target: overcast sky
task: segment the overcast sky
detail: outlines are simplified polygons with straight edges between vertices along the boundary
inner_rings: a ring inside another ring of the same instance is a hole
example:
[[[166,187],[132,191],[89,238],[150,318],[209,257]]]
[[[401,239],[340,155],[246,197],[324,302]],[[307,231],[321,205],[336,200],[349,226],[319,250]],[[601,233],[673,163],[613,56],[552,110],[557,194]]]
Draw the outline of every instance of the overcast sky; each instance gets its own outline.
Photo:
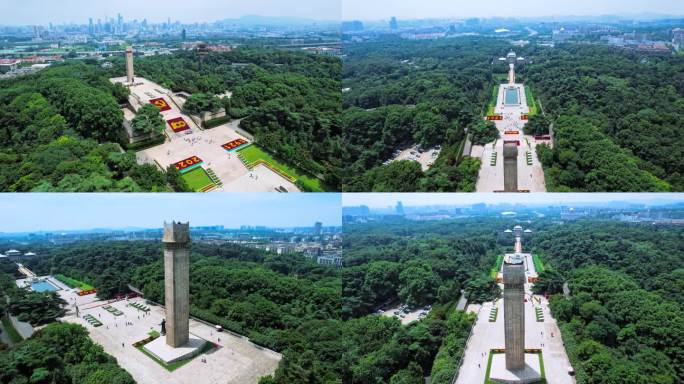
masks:
[[[407,206],[444,205],[469,205],[479,203],[495,204],[506,203],[562,205],[576,203],[622,201],[637,203],[670,202],[684,202],[684,194],[678,193],[519,193],[515,194],[505,193],[383,193],[347,193],[342,196],[343,206],[351,206],[366,205],[370,207],[381,207],[394,206],[398,200]]]
[[[87,24],[89,16],[95,19],[109,17],[115,17],[118,12],[126,19],[146,19],[150,22],[166,21],[167,17],[187,23],[213,21],[231,18],[238,18],[245,15],[278,16],[307,18],[323,20],[339,20],[341,16],[341,0],[106,0],[102,1],[94,0],[0,0],[0,24],[9,25],[44,25],[52,22],[57,24],[65,22],[70,23]]]
[[[194,193],[134,194],[130,193],[80,194],[56,193],[37,194],[33,193],[0,193],[0,210],[3,214],[3,219],[0,223],[0,232],[16,232],[46,230],[62,230],[135,227],[160,228],[164,222],[173,220],[190,221],[191,226],[223,225],[234,229],[242,225],[261,225],[273,227],[313,226],[316,221],[320,221],[326,226],[341,225],[340,194],[330,193]]]
[[[584,16],[610,14],[656,13],[684,15],[684,0],[513,0],[479,0],[475,1],[463,0],[343,0],[343,19],[348,20],[354,19],[365,20],[389,19],[392,15],[402,19],[441,18],[486,17],[504,16],[523,17],[573,15]]]

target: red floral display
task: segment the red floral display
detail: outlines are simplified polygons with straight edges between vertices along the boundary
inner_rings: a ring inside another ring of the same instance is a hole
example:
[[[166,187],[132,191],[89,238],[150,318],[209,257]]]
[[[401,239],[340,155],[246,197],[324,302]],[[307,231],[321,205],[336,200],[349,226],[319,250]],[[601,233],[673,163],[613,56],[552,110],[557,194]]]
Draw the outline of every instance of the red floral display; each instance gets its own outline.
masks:
[[[171,108],[166,101],[162,98],[158,98],[154,99],[150,99],[149,102],[159,108],[161,112],[171,110]]]
[[[181,132],[186,130],[190,128],[189,127],[188,125],[182,117],[178,117],[173,119],[167,120],[168,125],[169,125],[174,132]]]
[[[222,148],[229,151],[246,144],[249,143],[245,140],[240,138],[229,142],[222,145]]]
[[[176,169],[180,172],[190,167],[201,164],[203,162],[200,158],[196,156],[193,156],[188,158],[181,161],[175,163],[174,165]]]

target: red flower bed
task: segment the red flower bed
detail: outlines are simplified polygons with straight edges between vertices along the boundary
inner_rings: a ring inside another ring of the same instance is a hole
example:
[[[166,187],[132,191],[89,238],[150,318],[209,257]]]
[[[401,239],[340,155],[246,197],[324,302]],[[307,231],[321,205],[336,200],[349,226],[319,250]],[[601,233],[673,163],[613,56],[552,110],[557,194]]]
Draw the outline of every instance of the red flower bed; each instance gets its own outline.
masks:
[[[175,168],[180,172],[188,168],[202,163],[203,162],[200,158],[196,156],[191,157],[178,162],[174,163]]]
[[[503,116],[499,115],[491,115],[486,117],[487,120],[492,121],[503,120]]]
[[[82,290],[78,292],[77,291],[77,295],[82,296],[88,295],[96,293],[96,289],[92,289],[90,290]]]
[[[170,110],[171,108],[166,101],[162,98],[156,98],[154,99],[150,99],[149,102],[159,108],[161,112]]]
[[[167,123],[175,133],[180,132],[187,130],[189,127],[182,117],[178,117],[173,119],[167,120]]]
[[[248,143],[246,140],[240,138],[229,142],[222,145],[222,148],[229,151]]]

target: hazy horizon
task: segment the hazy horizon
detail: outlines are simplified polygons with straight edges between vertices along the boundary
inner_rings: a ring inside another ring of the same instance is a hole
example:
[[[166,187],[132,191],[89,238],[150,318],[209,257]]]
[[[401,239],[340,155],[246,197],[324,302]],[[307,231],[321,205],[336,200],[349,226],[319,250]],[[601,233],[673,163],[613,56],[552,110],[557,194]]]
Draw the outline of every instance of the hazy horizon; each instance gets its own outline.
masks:
[[[210,22],[225,19],[232,19],[252,15],[268,17],[282,17],[321,20],[339,20],[341,16],[341,0],[252,0],[247,2],[239,0],[224,0],[220,1],[204,0],[185,1],[175,0],[166,0],[159,2],[141,2],[134,0],[119,0],[115,2],[94,2],[86,0],[66,0],[51,2],[40,0],[1,0],[0,25],[46,25],[51,22],[55,24],[86,24],[91,16],[96,23],[98,18],[104,21],[105,17],[115,18],[120,12],[124,19],[130,21],[136,19],[141,22],[144,18],[153,23],[164,22],[170,17],[174,22],[178,20],[183,23]]]
[[[167,193],[151,194],[129,193],[38,193],[22,194],[8,193],[0,195],[0,209],[6,219],[0,223],[0,232],[64,231],[85,230],[100,228],[121,228],[130,227],[153,228],[161,227],[164,221],[189,221],[191,226],[222,225],[233,228],[243,226],[293,227],[312,226],[318,220],[325,226],[341,226],[341,207],[340,194],[332,193],[303,194],[251,193],[234,194],[228,193]]]
[[[512,2],[501,0],[483,0],[476,2],[458,2],[446,0],[429,0],[418,3],[410,0],[375,0],[371,2],[360,0],[343,0],[342,20],[356,20],[369,21],[386,20],[393,16],[404,20],[429,19],[465,18],[472,17],[484,18],[501,17],[548,17],[597,16],[610,15],[667,14],[675,16],[684,16],[684,1],[678,0],[603,0],[599,2],[590,0],[560,0],[551,2],[543,0],[519,0]]]
[[[455,205],[469,205],[483,203],[492,205],[504,203],[530,205],[549,205],[598,204],[622,201],[626,202],[652,204],[660,204],[664,201],[668,203],[684,202],[684,194],[678,193],[527,193],[507,194],[495,193],[356,193],[342,195],[342,206],[346,207],[364,205],[374,208],[383,208],[394,205],[397,201],[401,201],[406,206]]]

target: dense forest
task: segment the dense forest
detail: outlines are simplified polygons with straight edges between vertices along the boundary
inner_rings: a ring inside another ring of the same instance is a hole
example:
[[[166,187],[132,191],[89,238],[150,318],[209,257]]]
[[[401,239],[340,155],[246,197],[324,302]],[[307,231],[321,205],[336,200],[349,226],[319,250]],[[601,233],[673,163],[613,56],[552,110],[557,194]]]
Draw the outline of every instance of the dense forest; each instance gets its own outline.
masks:
[[[141,191],[168,191],[166,176],[152,165],[137,165],[134,152],[122,152],[116,142],[120,140],[123,115],[118,104],[126,99],[128,90],[108,82],[109,73],[92,62],[72,62],[65,64],[57,64],[34,75],[0,81],[0,165],[0,191],[81,192],[112,191],[136,192]]]
[[[537,284],[537,292],[559,293],[563,282],[567,282],[571,293],[569,299],[560,294],[552,296],[550,305],[552,312],[559,322],[568,354],[577,373],[577,379],[579,384],[637,383],[678,383],[684,380],[684,233],[677,227],[590,221],[546,228],[537,232],[533,237],[534,251],[542,255],[546,268]]]
[[[503,223],[498,221],[483,223],[475,221],[417,222],[399,221],[349,225],[345,225],[345,267],[343,271],[342,316],[352,322],[365,321],[391,325],[375,349],[358,351],[356,360],[351,360],[350,383],[421,383],[423,377],[431,376],[433,383],[450,383],[474,319],[472,315],[454,309],[463,288],[471,301],[480,302],[493,299],[499,295],[499,288],[488,274],[496,260],[496,256],[503,246],[511,246],[511,239],[500,236]],[[377,308],[403,303],[413,307],[432,306],[428,316],[422,320],[402,327],[398,319],[374,315]],[[418,344],[415,338],[419,335],[423,336]],[[376,332],[366,332],[374,337]]]
[[[257,142],[281,161],[292,164],[322,179],[330,190],[340,190],[340,175],[342,151],[340,118],[341,108],[340,80],[342,63],[336,58],[282,50],[248,47],[241,47],[228,53],[208,53],[201,64],[194,51],[182,51],[170,56],[155,56],[136,60],[136,73],[173,90],[206,96],[190,98],[187,107],[189,112],[198,112],[201,105],[208,112],[224,106],[231,117],[242,119],[239,126],[254,135]],[[232,92],[232,97],[219,100],[205,95],[221,95],[227,91]],[[117,68],[123,72],[123,60],[117,60]]]
[[[343,117],[346,176],[343,187],[345,191],[474,191],[480,165],[478,159],[460,159],[466,128],[473,128],[480,122],[483,106],[491,96],[491,88],[495,82],[490,63],[492,58],[505,54],[508,44],[501,40],[471,37],[428,42],[424,41],[417,42],[388,37],[372,43],[346,44],[344,48],[346,57],[343,66]],[[440,155],[428,172],[422,172],[419,166],[407,164],[382,165],[397,150],[417,143],[425,149],[439,145],[443,148]]]
[[[684,136],[682,130],[684,111],[684,57],[680,55],[672,56],[649,56],[611,47],[596,45],[564,44],[551,49],[531,47],[524,53],[534,62],[522,67],[520,72],[527,85],[531,85],[541,101],[547,116],[554,122],[555,146],[553,150],[539,151],[539,156],[546,169],[547,187],[550,191],[651,191],[684,190]]]
[[[31,383],[40,384],[135,384],[130,374],[117,365],[116,359],[105,353],[102,347],[91,341],[87,330],[80,325],[53,323],[38,331],[30,338],[0,353],[0,383],[15,384]]]

